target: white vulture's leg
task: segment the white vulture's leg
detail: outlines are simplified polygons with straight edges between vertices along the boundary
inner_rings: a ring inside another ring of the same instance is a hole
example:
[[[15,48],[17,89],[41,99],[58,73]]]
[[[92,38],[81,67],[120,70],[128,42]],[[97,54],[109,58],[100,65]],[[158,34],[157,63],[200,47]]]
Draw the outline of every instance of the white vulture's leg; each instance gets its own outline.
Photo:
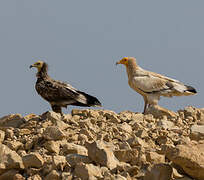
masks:
[[[144,100],[144,107],[143,114],[147,113],[146,112],[146,110],[148,106],[148,102],[146,98],[144,97],[143,96]]]

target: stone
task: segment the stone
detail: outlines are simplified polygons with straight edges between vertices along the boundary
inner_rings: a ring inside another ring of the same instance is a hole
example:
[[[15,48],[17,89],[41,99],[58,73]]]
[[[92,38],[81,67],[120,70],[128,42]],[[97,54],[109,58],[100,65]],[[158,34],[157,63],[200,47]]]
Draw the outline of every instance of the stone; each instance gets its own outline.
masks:
[[[177,117],[177,114],[174,112],[164,108],[158,105],[154,105],[156,106],[151,106],[148,108],[147,109],[146,114],[151,114],[156,118],[160,118],[164,116],[171,117],[169,118],[173,117]]]
[[[75,175],[83,180],[89,180],[95,177],[95,178],[97,177],[98,178],[102,178],[101,171],[99,167],[92,164],[88,164],[81,163],[77,164],[74,170],[74,173]]]
[[[118,174],[118,175],[115,176],[115,180],[127,180],[125,177]]]
[[[15,175],[17,174],[17,170],[13,169],[10,170],[6,172],[1,175],[0,176],[0,180],[7,180],[12,179],[13,180]]]
[[[8,138],[12,139],[14,136],[13,128],[8,128],[8,130],[7,128],[5,132],[6,138]]]
[[[158,145],[167,144],[168,140],[169,140],[167,136],[161,135],[157,136],[157,137],[155,141]]]
[[[18,173],[14,175],[13,180],[25,180],[25,178],[20,174]]]
[[[24,117],[25,121],[27,122],[28,121],[32,121],[32,120],[36,121],[40,121],[41,118],[39,118],[41,117],[35,114],[31,113],[32,114],[29,114],[25,116]]]
[[[67,162],[72,166],[70,167],[74,167],[78,164],[81,163],[85,163],[86,164],[91,163],[91,161],[88,156],[81,155],[77,154],[70,154],[66,156],[66,158]]]
[[[76,109],[72,109],[71,114],[73,116],[77,115],[85,117],[88,117],[89,111],[89,110]]]
[[[137,113],[133,115],[132,118],[132,119],[138,121],[136,122],[140,122],[144,120],[144,114],[140,113]]]
[[[144,180],[171,180],[172,173],[173,171],[171,166],[167,164],[157,164],[153,166],[150,170],[151,171],[147,171],[147,173],[145,175]]]
[[[148,133],[145,131],[147,130],[141,129],[136,132],[136,136],[143,139],[148,137]]]
[[[127,141],[131,147],[132,149],[133,147],[133,149],[137,147],[141,147],[145,148],[149,147],[147,143],[140,138],[135,136],[132,136],[131,138],[127,140]]]
[[[27,155],[26,151],[24,150],[18,150],[17,152],[19,156],[22,156],[20,157]]]
[[[60,113],[57,113],[53,111],[48,111],[44,113],[43,113],[41,117],[44,119],[49,119],[47,120],[54,121],[61,120],[62,117]]]
[[[146,152],[146,159],[149,163],[154,164],[165,163],[165,156],[157,153],[155,152]]]
[[[23,144],[21,142],[17,141],[7,141],[5,144],[12,150],[16,151],[21,148],[23,148]]]
[[[193,179],[204,180],[202,174],[204,170],[202,163],[204,160],[204,141],[202,133],[202,127],[204,124],[204,110],[191,107],[181,111],[172,116],[170,111],[161,108],[150,114],[145,115],[128,111],[117,113],[107,110],[102,110],[80,109],[73,112],[73,116],[70,114],[61,115],[51,111],[40,115],[29,114],[23,118],[24,123],[17,127],[12,126],[6,127],[0,126],[0,179],[14,179],[18,180],[25,179],[32,180],[53,179],[72,180],[70,179],[81,180],[85,179],[96,180],[106,180],[125,179],[129,180],[144,179],[158,180],[163,179],[168,180],[170,175],[172,179],[193,180]],[[39,154],[27,162],[25,157],[29,157],[33,153]],[[2,146],[8,147],[3,153],[1,152]],[[180,149],[183,145],[185,148]]]
[[[80,130],[79,134],[83,134],[83,135],[87,136],[88,140],[90,141],[94,140],[94,135],[88,130],[83,128],[83,129]]]
[[[198,111],[199,110],[191,106],[187,106],[189,107],[185,107],[183,113],[184,111],[184,117],[186,118],[193,117],[194,120],[197,120]]]
[[[53,111],[49,111],[47,112],[42,115],[42,117],[46,119],[46,118],[52,122],[53,124],[54,125],[60,129],[61,130],[63,130],[69,127],[69,125],[63,122],[62,119],[63,119],[61,115],[62,114],[57,113]]]
[[[37,168],[41,168],[43,166],[44,162],[44,160],[40,154],[36,152],[32,152],[34,153],[31,153],[22,157],[25,168],[31,168],[29,167]]]
[[[1,130],[0,131],[0,142],[1,144],[4,140],[5,136],[5,132]]]
[[[132,117],[134,113],[130,111],[123,111],[118,114],[118,119],[119,117],[121,121],[124,122],[130,122],[132,119]]]
[[[52,159],[53,168],[57,170],[59,170],[63,171],[64,168],[67,164],[66,157],[64,156],[53,156]]]
[[[170,130],[174,127],[174,123],[170,121],[166,120],[159,120],[159,123],[158,121],[157,126],[159,126],[166,130],[168,130],[166,129]]]
[[[27,140],[27,142],[25,144],[25,150],[29,150],[33,148],[32,147],[34,146],[34,144],[33,140]]]
[[[21,136],[25,135],[29,135],[33,132],[32,131],[26,128],[22,128],[24,129],[20,129],[19,135]]]
[[[195,180],[189,177],[185,176],[186,177],[175,179],[176,180]]]
[[[10,114],[12,115],[5,116],[1,118],[0,119],[0,127],[12,127],[17,128],[21,126],[19,125],[22,125],[25,121],[25,119],[21,116],[23,115],[17,114]]]
[[[117,165],[119,162],[115,156],[114,155],[113,151],[108,144],[103,141],[102,141],[99,140],[92,143],[86,143],[86,146],[88,150],[88,155],[90,159],[96,163],[102,165],[100,166],[105,166],[109,168],[109,169],[113,169],[117,167]]]
[[[127,149],[125,150],[131,149],[130,145],[126,142],[122,142],[119,144],[119,148],[122,149]]]
[[[73,143],[67,143],[65,144],[64,144],[62,148],[61,153],[65,155],[70,154],[75,154],[86,155],[84,156],[88,155],[88,152],[86,148],[80,145],[77,145]]]
[[[49,152],[59,154],[60,150],[60,146],[59,142],[55,141],[46,141],[44,145],[44,146]]]
[[[175,147],[166,145],[162,147],[162,151],[165,152],[166,157],[172,161],[174,163],[180,166],[185,172],[185,173],[194,178],[199,180],[203,180],[204,178],[204,144],[192,145],[194,144],[188,144],[184,145],[178,145]]]
[[[72,180],[73,179],[72,174],[71,174],[68,172],[63,172],[61,175],[61,179],[64,180]]]
[[[55,171],[57,170],[52,170],[45,178],[45,180],[60,180],[61,179],[60,176],[59,172]]]
[[[173,178],[176,178],[174,179],[179,178],[183,178],[183,175],[182,175],[177,171],[178,170],[173,167]]]
[[[191,128],[191,132],[190,136],[191,140],[197,140],[195,141],[204,140],[204,125],[193,125]]]
[[[132,127],[128,124],[125,122],[123,123],[118,126],[118,129],[121,131],[123,131],[128,133],[132,133]]]
[[[27,179],[28,180],[42,180],[41,176],[38,174],[36,174],[32,176]]]
[[[50,127],[47,127],[43,133],[43,137],[48,140],[52,140],[56,141],[57,140],[61,140],[66,136],[64,132],[57,127],[53,126],[48,126]]]
[[[79,134],[78,139],[80,142],[84,144],[84,143],[88,141],[88,137],[87,136],[83,134]]]
[[[23,166],[22,158],[14,151],[13,151],[6,146],[7,145],[1,144],[0,145],[0,174],[6,170],[13,169],[24,169],[24,164]]]
[[[130,149],[128,150],[115,150],[114,153],[115,156],[119,161],[124,162],[131,163],[131,162],[136,160],[136,162],[139,154],[139,153],[137,149]]]

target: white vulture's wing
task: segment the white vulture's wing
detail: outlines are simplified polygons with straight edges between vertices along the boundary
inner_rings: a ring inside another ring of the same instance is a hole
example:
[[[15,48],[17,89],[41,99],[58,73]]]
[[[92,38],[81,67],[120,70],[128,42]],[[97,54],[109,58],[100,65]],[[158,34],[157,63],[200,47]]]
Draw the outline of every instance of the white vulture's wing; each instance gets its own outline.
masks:
[[[139,89],[145,93],[158,93],[165,96],[175,96],[186,95],[190,95],[188,91],[187,93],[189,87],[180,82],[179,81],[165,76],[152,72],[141,69],[140,70],[141,72],[134,76],[132,80],[134,85],[134,87],[138,88]]]

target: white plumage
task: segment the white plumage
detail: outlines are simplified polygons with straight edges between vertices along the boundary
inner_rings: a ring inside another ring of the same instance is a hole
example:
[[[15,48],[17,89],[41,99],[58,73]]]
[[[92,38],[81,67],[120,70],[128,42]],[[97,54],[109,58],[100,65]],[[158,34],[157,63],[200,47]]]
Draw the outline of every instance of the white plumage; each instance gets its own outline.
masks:
[[[172,97],[173,96],[185,96],[192,95],[197,93],[195,89],[193,87],[185,85],[177,80],[168,77],[152,72],[145,70],[138,66],[134,57],[126,57],[124,58],[115,64],[124,64],[126,67],[128,78],[128,82],[130,87],[143,96],[145,104],[144,107],[144,114],[148,106],[153,105],[157,105],[160,98],[160,96]]]

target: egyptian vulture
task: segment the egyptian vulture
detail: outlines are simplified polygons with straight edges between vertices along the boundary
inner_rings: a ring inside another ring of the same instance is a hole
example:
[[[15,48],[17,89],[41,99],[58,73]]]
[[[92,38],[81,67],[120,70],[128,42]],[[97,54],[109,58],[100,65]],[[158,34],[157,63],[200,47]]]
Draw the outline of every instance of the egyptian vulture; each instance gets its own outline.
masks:
[[[170,97],[175,96],[183,96],[193,95],[197,93],[195,89],[191,86],[185,85],[177,80],[152,72],[145,70],[138,66],[136,62],[136,58],[132,57],[124,57],[124,58],[117,62],[116,65],[121,64],[125,65],[128,77],[128,83],[130,87],[138,93],[142,95],[144,99],[144,109],[143,113],[145,113],[147,108],[152,105],[157,105],[160,98],[160,96]]]
[[[83,106],[88,106],[86,107],[95,106],[93,107],[101,106],[101,104],[98,99],[94,97],[76,89],[70,85],[66,83],[59,81],[53,80],[48,74],[48,66],[45,62],[41,61],[37,61],[37,62],[30,66],[30,68],[35,67],[38,71],[36,75],[37,79],[37,81],[35,85],[35,88],[38,94],[44,99],[49,102],[52,108],[52,110],[58,113],[62,114],[62,107],[66,108],[68,105]]]

